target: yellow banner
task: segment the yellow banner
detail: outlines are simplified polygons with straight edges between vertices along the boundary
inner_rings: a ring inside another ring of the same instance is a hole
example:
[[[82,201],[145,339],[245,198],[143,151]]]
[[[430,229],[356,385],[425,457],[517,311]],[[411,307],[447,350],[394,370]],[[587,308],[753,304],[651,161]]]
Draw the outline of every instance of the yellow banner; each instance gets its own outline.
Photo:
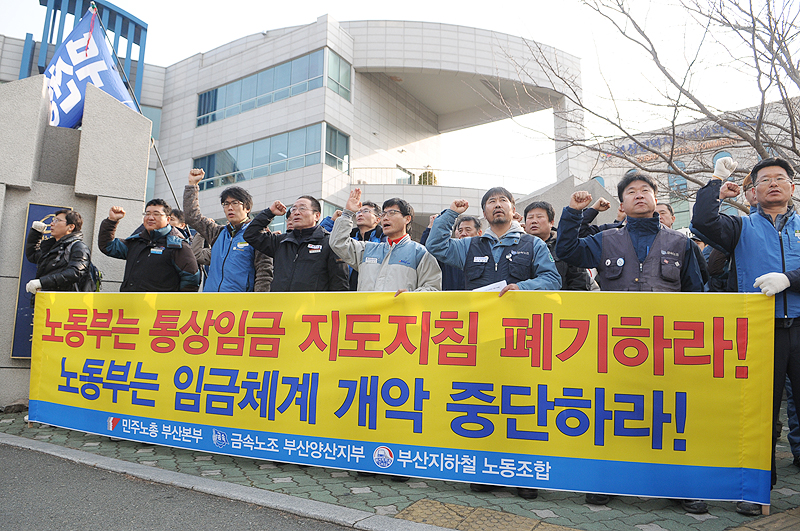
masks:
[[[40,293],[36,295],[31,383],[31,419],[78,430],[168,445],[307,464],[451,480],[582,491],[708,499],[741,499],[769,503],[774,300],[755,294],[656,294],[537,292],[510,292],[500,299],[496,293],[342,293],[208,294],[114,294]]]

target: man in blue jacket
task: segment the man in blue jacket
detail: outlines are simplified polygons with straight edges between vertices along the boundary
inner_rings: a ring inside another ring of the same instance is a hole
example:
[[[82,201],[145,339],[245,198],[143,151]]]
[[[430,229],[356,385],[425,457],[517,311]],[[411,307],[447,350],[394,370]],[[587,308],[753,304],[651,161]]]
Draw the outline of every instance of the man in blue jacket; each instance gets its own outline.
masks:
[[[456,200],[434,221],[426,246],[433,256],[442,262],[463,269],[466,277],[466,289],[471,290],[504,281],[506,285],[500,291],[500,296],[511,290],[558,290],[561,286],[561,280],[546,244],[540,239],[529,235],[513,217],[516,211],[513,195],[501,186],[487,190],[481,201],[481,207],[490,227],[481,236],[459,239],[451,239],[452,228],[458,216],[466,211],[469,206],[468,202],[462,199]]]
[[[203,292],[269,292],[273,274],[272,259],[262,253],[255,250],[243,237],[244,233],[251,221],[248,217],[254,203],[251,195],[241,187],[233,186],[226,188],[219,196],[227,221],[223,226],[210,218],[204,217],[200,211],[198,198],[199,188],[198,184],[203,178],[205,174],[203,169],[191,169],[182,200],[187,224],[197,232],[211,247],[210,260],[207,277],[203,287]]]
[[[364,201],[361,206],[355,214],[355,225],[350,234],[351,238],[357,241],[366,242],[379,243],[386,240],[384,236],[380,223],[381,217],[381,209],[376,203],[369,201]],[[342,215],[342,211],[337,210],[333,217],[329,216],[326,217],[318,224],[328,232],[332,232],[336,220]],[[359,272],[351,267],[349,268],[349,279],[350,291],[358,291],[358,284]]]
[[[756,210],[748,216],[734,217],[719,213],[720,200],[738,196],[741,188],[733,182],[725,181],[738,164],[729,156],[717,161],[713,178],[698,191],[691,224],[716,247],[732,255],[730,273],[734,277],[739,292],[760,292],[775,298],[774,368],[773,397],[773,427],[777,424],[785,380],[788,375],[793,389],[800,389],[800,219],[791,200],[795,187],[792,180],[795,172],[788,162],[779,158],[762,159],[751,171],[757,205]],[[776,484],[775,449],[778,434],[773,428],[772,485]]]

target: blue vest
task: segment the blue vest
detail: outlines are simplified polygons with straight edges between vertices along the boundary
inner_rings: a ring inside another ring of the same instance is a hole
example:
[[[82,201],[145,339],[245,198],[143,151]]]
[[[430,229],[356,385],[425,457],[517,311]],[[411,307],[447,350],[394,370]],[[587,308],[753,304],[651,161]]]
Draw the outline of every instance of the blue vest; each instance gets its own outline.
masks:
[[[742,231],[737,245],[734,249],[739,292],[760,292],[759,288],[752,287],[756,278],[769,272],[785,272],[800,268],[800,217],[796,213],[791,215],[779,233],[768,219],[757,212],[742,218]],[[787,289],[775,296],[775,318],[793,318],[800,317],[800,293]]]
[[[495,262],[492,250],[491,239],[482,237],[472,237],[467,252],[464,268],[464,272],[466,279],[466,290],[471,290],[504,280],[509,284],[520,282],[531,278],[531,265],[534,255],[534,247],[537,239],[544,245],[541,239],[522,233],[518,243],[503,248],[503,253],[499,262]]]
[[[230,225],[226,226],[219,234],[212,246],[209,272],[203,288],[203,292],[254,292],[255,276],[255,269],[254,265],[255,249],[243,239],[243,235],[250,222],[249,220],[241,226],[237,232],[232,235]]]

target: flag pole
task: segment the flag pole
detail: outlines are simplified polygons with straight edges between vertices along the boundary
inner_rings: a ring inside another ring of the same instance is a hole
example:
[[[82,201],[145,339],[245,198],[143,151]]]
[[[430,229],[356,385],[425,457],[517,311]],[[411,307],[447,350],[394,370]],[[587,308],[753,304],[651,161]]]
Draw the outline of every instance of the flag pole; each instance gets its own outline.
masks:
[[[98,15],[97,7],[94,1],[90,1],[90,9],[97,18],[100,23],[101,28],[108,44],[116,61],[118,70],[121,74],[129,94],[134,102],[139,113],[143,115],[140,104],[134,92],[131,88],[131,84],[125,72],[122,64],[111,41],[108,36],[106,29],[101,19]],[[151,134],[150,145],[154,150],[159,164],[164,174],[176,204],[176,208],[182,205],[178,200],[160,154],[155,144],[155,140]]]

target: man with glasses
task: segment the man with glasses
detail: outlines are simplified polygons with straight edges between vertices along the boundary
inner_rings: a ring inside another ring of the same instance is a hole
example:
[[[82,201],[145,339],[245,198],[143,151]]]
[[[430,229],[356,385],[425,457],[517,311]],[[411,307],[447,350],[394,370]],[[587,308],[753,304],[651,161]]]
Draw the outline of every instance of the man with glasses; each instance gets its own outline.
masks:
[[[204,178],[205,172],[201,169],[191,169],[184,191],[183,203],[187,224],[192,228],[211,246],[208,274],[203,286],[203,292],[269,292],[273,273],[272,259],[262,253],[255,250],[244,238],[244,233],[250,223],[249,215],[253,204],[251,195],[241,187],[233,186],[226,188],[220,195],[220,201],[227,220],[225,225],[219,224],[212,219],[203,216],[200,210],[198,197],[200,181]]]
[[[413,220],[413,210],[407,202],[399,198],[390,199],[384,202],[381,217],[381,228],[386,238],[386,242],[367,242],[354,240],[350,236],[354,219],[362,206],[360,189],[356,188],[351,192],[342,215],[336,220],[330,237],[332,250],[355,270],[359,273],[357,291],[394,291],[396,296],[403,292],[412,291],[441,291],[442,274],[437,262],[422,245],[411,240],[408,230]]]
[[[756,209],[749,216],[733,217],[719,212],[720,200],[738,196],[741,188],[736,183],[724,180],[735,170],[737,164],[731,157],[724,157],[716,162],[713,178],[697,192],[693,214],[692,225],[716,247],[732,255],[728,282],[737,286],[739,292],[761,292],[775,299],[774,370],[772,414],[774,420],[767,430],[777,425],[785,381],[787,376],[793,389],[800,389],[800,219],[792,202],[795,187],[793,182],[794,170],[788,162],[779,158],[765,158],[756,164],[751,172]],[[759,515],[758,506],[751,503],[739,502],[737,512],[749,515]],[[773,441],[772,464],[772,485],[776,485],[775,450],[778,434],[776,430],[771,429]]]
[[[306,291],[345,291],[349,290],[348,270],[346,264],[334,254],[329,245],[329,234],[318,224],[321,214],[321,206],[318,200],[310,196],[300,196],[291,207],[291,214],[287,219],[287,232],[283,234],[264,232],[275,216],[287,214],[287,207],[277,200],[268,208],[259,213],[244,232],[244,239],[257,250],[274,259],[274,276],[271,288],[271,292]],[[288,230],[290,222],[292,229]]]
[[[115,238],[116,227],[126,214],[121,206],[112,206],[109,211],[109,216],[101,222],[98,239],[98,246],[102,253],[114,258],[126,260],[124,276],[120,288],[120,292],[145,292],[198,291],[200,276],[197,263],[191,248],[178,230],[169,224],[171,208],[163,199],[151,199],[145,206],[142,227],[129,237],[123,240]]]
[[[355,226],[351,231],[350,236],[357,241],[378,243],[385,240],[382,230],[379,223],[381,216],[381,209],[376,203],[369,201],[365,201],[355,214]],[[333,217],[328,216],[319,223],[325,230],[332,231],[335,221],[342,215],[342,211],[337,211]],[[350,268],[350,291],[357,291],[358,287],[358,279],[359,273],[357,269]]]

